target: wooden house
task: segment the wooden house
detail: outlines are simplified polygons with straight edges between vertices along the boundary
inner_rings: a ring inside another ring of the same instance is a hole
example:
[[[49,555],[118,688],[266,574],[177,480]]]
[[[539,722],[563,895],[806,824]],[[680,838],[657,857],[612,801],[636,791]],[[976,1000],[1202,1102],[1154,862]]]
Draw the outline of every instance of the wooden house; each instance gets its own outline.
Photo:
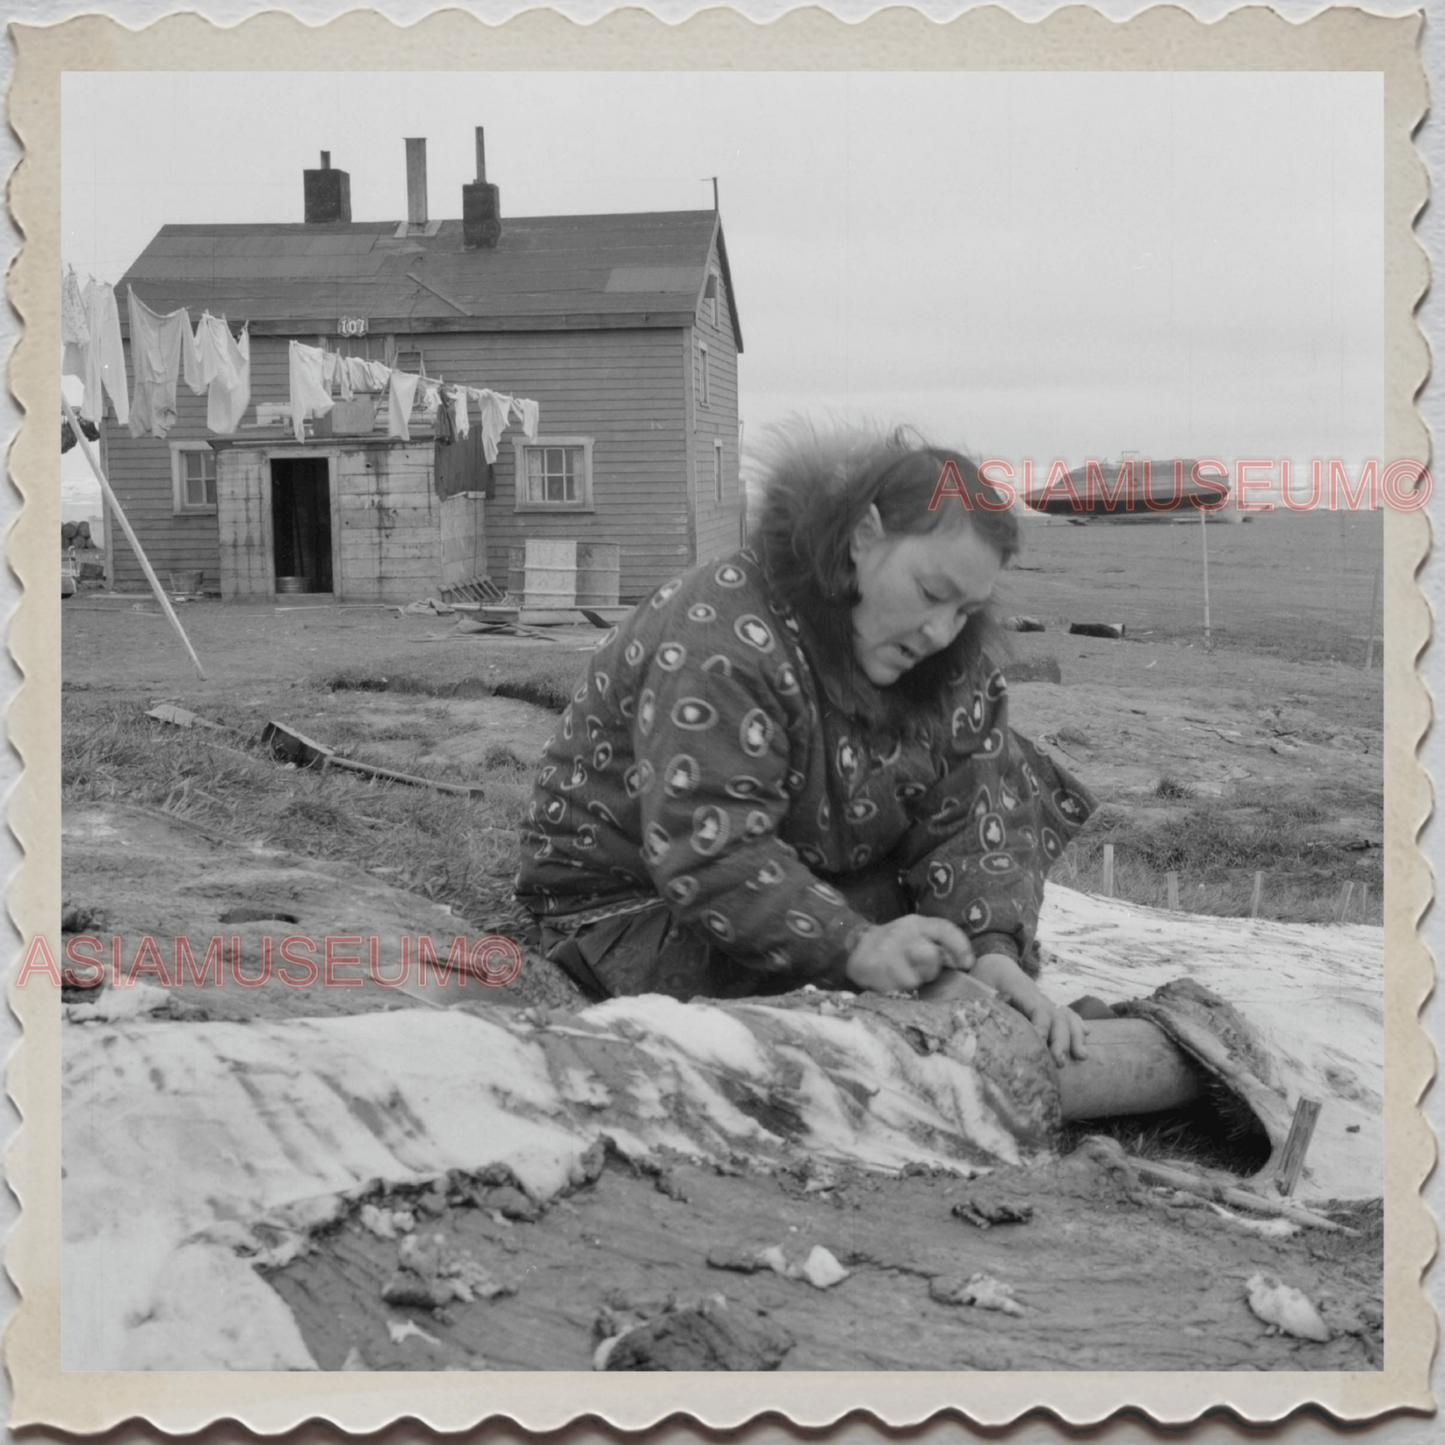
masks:
[[[461,221],[427,218],[424,141],[408,141],[407,220],[352,222],[347,173],[329,165],[304,172],[305,220],[299,224],[163,226],[116,288],[126,331],[126,287],[154,311],[221,315],[250,333],[251,402],[236,433],[220,437],[206,428],[206,397],[177,386],[177,422],[164,439],[133,436],[110,418],[104,448],[109,478],[158,575],[196,571],[227,599],[271,598],[279,587],[354,600],[408,601],[486,574],[505,586],[510,549],[526,539],[571,539],[620,547],[620,596],[633,599],[693,563],[735,548],[742,532],[737,380],[741,335],[720,217],[714,210],[502,219],[497,187],[486,182],[481,130],[477,132],[478,180],[463,187]],[[384,394],[374,423],[363,404],[308,423],[302,441],[274,415],[289,399],[288,344],[292,339],[540,403],[540,430],[533,440],[512,422],[491,465],[484,459],[474,406],[469,438],[447,443],[417,414],[409,442],[387,436]],[[115,541],[111,575],[120,588],[143,586],[139,564],[121,535]]]

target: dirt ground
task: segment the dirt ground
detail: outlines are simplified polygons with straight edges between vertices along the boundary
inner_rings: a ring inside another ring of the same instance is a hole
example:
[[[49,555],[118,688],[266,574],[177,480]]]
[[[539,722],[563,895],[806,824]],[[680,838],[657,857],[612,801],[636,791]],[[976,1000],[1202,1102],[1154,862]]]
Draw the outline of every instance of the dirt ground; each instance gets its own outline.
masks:
[[[781,1368],[801,1370],[1369,1370],[1382,1368],[1378,1240],[1342,1251],[1333,1236],[1270,1240],[1192,1200],[1182,1202],[1138,1188],[1078,1151],[1053,1165],[991,1175],[987,1195],[1028,1204],[1032,1219],[980,1229],[952,1213],[985,1186],[945,1176],[887,1178],[847,1170],[822,1191],[803,1172],[772,1177],[719,1174],[678,1161],[660,1181],[612,1162],[599,1179],[530,1221],[487,1208],[486,1192],[378,1200],[416,1213],[416,1234],[452,1257],[469,1257],[514,1293],[433,1310],[383,1304],[382,1293],[398,1268],[399,1244],[379,1238],[353,1217],[329,1233],[314,1252],[268,1277],[290,1306],[321,1368],[414,1369],[588,1369],[600,1340],[630,1325],[722,1295],[728,1316],[749,1330],[782,1335]],[[1246,1282],[1259,1272],[1287,1280],[1315,1300],[1338,1333],[1327,1345],[1266,1332],[1246,1305]],[[709,1266],[708,1255],[776,1246],[799,1262],[821,1244],[851,1273],[827,1290],[765,1270],[747,1274]],[[1010,1286],[1020,1314],[942,1302],[951,1281],[986,1275]],[[425,1332],[394,1340],[387,1323],[408,1320]],[[698,1350],[682,1368],[709,1368],[708,1355]],[[1378,1237],[1368,1213],[1359,1222]]]
[[[670,1194],[619,1166],[535,1219],[507,1219],[460,1186],[434,1196],[420,1225],[516,1285],[516,1292],[436,1311],[381,1302],[399,1248],[349,1220],[271,1281],[289,1302],[322,1368],[586,1368],[601,1337],[721,1292],[744,1338],[770,1340],[783,1369],[1367,1369],[1380,1367],[1381,1227],[1367,1218],[1358,1240],[1308,1231],[1273,1240],[1193,1203],[1136,1188],[1078,1155],[999,1185],[1034,1204],[1033,1220],[981,1231],[950,1214],[969,1187],[955,1178],[850,1176],[823,1191],[786,1177],[721,1176],[679,1162]],[[1382,791],[1381,673],[1363,669],[1378,517],[1210,527],[1215,645],[1206,651],[1198,622],[1199,530],[1173,527],[1033,527],[1021,569],[1009,577],[1004,610],[1039,617],[1048,631],[1013,636],[1016,663],[1056,662],[1061,681],[1014,684],[1014,726],[1043,738],[1114,810],[1170,817],[1158,780],[1175,776],[1201,798],[1264,785],[1321,801],[1320,835],[1379,859]],[[290,600],[285,607],[193,603],[178,610],[208,675],[201,681],[153,600],[82,594],[63,605],[65,698],[92,711],[172,701],[214,719],[265,714],[380,763],[457,777],[509,753],[523,769],[538,755],[556,714],[524,696],[493,696],[494,686],[528,667],[581,666],[598,633],[558,628],[548,642],[455,635],[449,619]],[[277,918],[304,918],[306,931],[417,933],[462,927],[440,899],[420,899],[365,870],[186,825],[162,811],[88,805],[67,808],[64,839],[66,896],[94,908],[109,930],[168,938],[273,929]],[[182,994],[172,1017],[255,1017],[430,1005],[405,993],[372,987]],[[707,1266],[710,1247],[825,1244],[852,1273],[827,1291],[770,1273],[740,1274]],[[1268,1333],[1244,1304],[1244,1281],[1258,1271],[1279,1276],[1323,1303],[1335,1337],[1326,1345]],[[949,1279],[980,1272],[1013,1286],[1021,1315],[938,1302]],[[1126,622],[1122,643],[1068,634],[1068,620]],[[261,911],[224,929],[219,919],[232,906]],[[394,1342],[391,1321],[417,1325]]]

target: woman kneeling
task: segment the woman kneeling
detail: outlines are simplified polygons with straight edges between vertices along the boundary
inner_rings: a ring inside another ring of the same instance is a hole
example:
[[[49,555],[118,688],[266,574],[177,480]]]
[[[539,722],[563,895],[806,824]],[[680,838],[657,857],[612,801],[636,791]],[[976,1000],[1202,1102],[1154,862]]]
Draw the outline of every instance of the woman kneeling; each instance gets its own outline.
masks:
[[[1008,726],[1006,679],[984,651],[995,581],[1019,549],[1018,518],[963,454],[890,439],[792,437],[776,451],[751,547],[658,587],[597,651],[546,752],[523,833],[518,896],[542,920],[544,951],[594,997],[659,991],[681,999],[778,993],[802,986],[944,994],[963,972],[990,984],[1040,1028],[1057,1061],[1084,1057],[1084,1024],[1038,990],[1035,935],[1045,873],[1094,809],[1086,790]]]

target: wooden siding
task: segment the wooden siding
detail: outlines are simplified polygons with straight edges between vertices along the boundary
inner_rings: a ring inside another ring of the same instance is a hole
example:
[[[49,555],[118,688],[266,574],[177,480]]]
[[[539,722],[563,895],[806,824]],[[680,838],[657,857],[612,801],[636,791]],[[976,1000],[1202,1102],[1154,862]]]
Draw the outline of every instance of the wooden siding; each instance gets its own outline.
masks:
[[[493,475],[495,494],[485,505],[485,571],[500,583],[505,579],[509,547],[531,537],[612,543],[621,547],[621,597],[637,598],[702,557],[729,550],[737,543],[737,507],[718,509],[711,498],[711,435],[724,434],[728,488],[736,494],[736,359],[721,300],[714,376],[717,414],[705,417],[706,481],[696,527],[689,516],[690,363],[683,347],[687,330],[457,334],[397,337],[398,349],[420,348],[428,375],[536,399],[541,407],[541,434],[593,437],[593,512],[583,513],[516,512],[513,440],[521,431],[515,422],[504,431]],[[202,568],[209,587],[220,585],[220,541],[216,515],[175,516],[169,441],[207,440],[204,396],[193,396],[181,382],[177,395],[178,422],[166,441],[131,437],[126,428],[108,424],[111,480],[159,575],[171,570]],[[256,403],[288,401],[287,339],[257,335],[252,341],[252,406],[246,420],[254,421]],[[355,519],[346,521],[344,483],[335,537],[338,592],[360,600],[378,596],[377,584],[361,581],[367,558],[383,555],[357,549]],[[442,552],[427,576],[422,558],[390,551],[386,600],[410,600],[441,584]],[[420,510],[405,525],[430,525],[440,537],[440,513],[428,469],[428,484],[404,504]],[[145,586],[139,566],[122,537],[116,544],[116,585],[131,589]],[[385,449],[357,449],[357,456],[386,456]]]
[[[436,496],[433,478],[433,445],[429,442],[391,447],[341,448],[332,471],[335,501],[333,534],[337,568],[336,595],[350,601],[409,602],[439,591],[443,580],[443,502]]]
[[[515,512],[516,486],[513,439],[521,435],[519,424],[511,423],[503,434],[494,470],[495,494],[486,504],[487,567],[492,580],[505,585],[509,548],[530,537],[613,543],[621,548],[621,596],[639,597],[695,560],[686,511],[687,470],[683,371],[679,363],[679,331],[617,331],[430,335],[420,340],[428,373],[456,383],[487,387],[539,401],[541,436],[585,436],[593,438],[593,512]]]
[[[709,402],[705,406],[698,395],[692,408],[693,468],[695,507],[695,544],[698,561],[734,551],[740,544],[742,493],[739,478],[738,418],[738,359],[727,290],[719,279],[715,322],[706,298],[700,303],[692,342],[692,366],[695,382],[701,345],[706,343],[709,361]],[[723,500],[717,502],[714,478],[714,440],[722,442],[723,462]],[[722,268],[715,245],[710,258],[710,269],[721,275]]]

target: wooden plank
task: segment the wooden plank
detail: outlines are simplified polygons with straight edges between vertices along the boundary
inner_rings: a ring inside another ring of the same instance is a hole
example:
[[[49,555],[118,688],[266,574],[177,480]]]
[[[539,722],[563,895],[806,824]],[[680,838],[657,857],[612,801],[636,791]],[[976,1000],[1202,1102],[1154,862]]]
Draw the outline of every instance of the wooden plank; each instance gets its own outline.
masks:
[[[1335,910],[1335,921],[1341,923],[1345,921],[1349,910],[1353,889],[1353,881],[1346,881],[1343,885]]]
[[[1298,1101],[1281,1156],[1276,1182],[1279,1192],[1286,1197],[1292,1194],[1297,1183],[1321,1108],[1321,1102],[1302,1097]]]
[[[267,596],[274,592],[274,554],[272,544],[269,499],[264,456],[259,452],[233,450],[220,455],[217,466],[218,521],[221,588],[224,599]]]
[[[440,560],[439,542],[435,536],[415,540],[384,537],[379,547],[362,539],[345,536],[342,541],[342,554],[348,560],[378,559],[380,566],[385,567],[399,561],[427,561],[435,563]]]

